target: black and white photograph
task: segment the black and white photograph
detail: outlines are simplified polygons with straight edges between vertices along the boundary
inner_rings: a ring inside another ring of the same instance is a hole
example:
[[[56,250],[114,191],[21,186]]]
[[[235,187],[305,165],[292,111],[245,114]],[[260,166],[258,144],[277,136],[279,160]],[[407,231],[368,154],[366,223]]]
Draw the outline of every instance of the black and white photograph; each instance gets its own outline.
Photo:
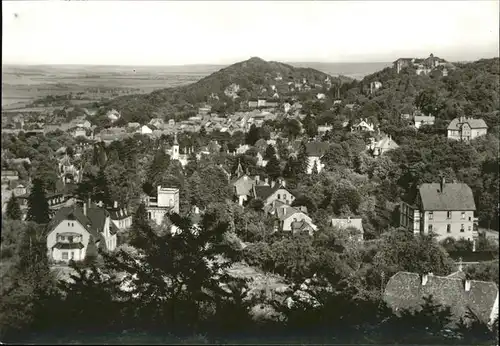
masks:
[[[498,345],[499,288],[500,0],[396,1],[198,1],[2,0],[1,225],[0,270],[0,343],[15,345],[87,344],[138,345],[190,344],[345,345]]]

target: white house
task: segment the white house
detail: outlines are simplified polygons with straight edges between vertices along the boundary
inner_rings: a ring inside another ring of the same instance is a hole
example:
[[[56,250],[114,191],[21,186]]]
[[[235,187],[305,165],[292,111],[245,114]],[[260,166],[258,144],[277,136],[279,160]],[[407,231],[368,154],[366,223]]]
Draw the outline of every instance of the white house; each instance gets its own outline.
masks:
[[[435,117],[434,116],[416,115],[414,117],[414,126],[417,130],[418,129],[423,125],[434,125],[435,121]]]
[[[78,206],[64,207],[58,210],[52,219],[49,225],[49,231],[46,239],[48,255],[51,260],[67,262],[71,260],[78,261],[84,260],[88,253],[89,244],[99,247],[108,251],[114,251],[117,245],[117,228],[111,221],[110,214],[104,209],[94,206],[88,208],[86,202],[82,208]]]
[[[157,186],[156,196],[146,196],[145,201],[146,210],[148,215],[148,219],[154,220],[157,225],[162,225],[165,215],[169,213],[179,213],[179,188],[162,188],[161,186]]]
[[[375,131],[374,126],[372,123],[368,123],[367,119],[360,119],[362,120],[352,126],[351,131],[356,131],[373,132]]]
[[[486,135],[488,127],[483,119],[477,119],[464,117],[460,117],[452,120],[448,126],[447,131],[447,137],[450,139],[467,141],[471,140],[480,136]]]

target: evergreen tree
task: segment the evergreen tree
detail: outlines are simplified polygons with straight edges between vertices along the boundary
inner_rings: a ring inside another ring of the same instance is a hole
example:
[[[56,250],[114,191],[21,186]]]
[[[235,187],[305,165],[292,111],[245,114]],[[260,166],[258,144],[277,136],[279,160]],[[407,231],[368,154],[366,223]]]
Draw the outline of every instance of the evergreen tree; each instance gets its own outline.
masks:
[[[6,212],[7,217],[12,220],[21,220],[22,215],[19,204],[16,199],[14,195],[14,193],[12,193],[11,197],[8,202]]]
[[[96,177],[94,189],[93,198],[96,202],[98,202],[102,201],[104,205],[109,207],[113,204],[111,200],[108,181],[104,173],[103,169],[101,169]]]
[[[246,136],[245,140],[246,144],[253,146],[260,138],[260,131],[255,124],[252,124]]]
[[[311,138],[315,137],[318,133],[318,126],[315,119],[310,115],[307,115],[304,119],[303,123],[306,134]]]
[[[276,156],[276,151],[273,145],[269,144],[271,145],[268,145],[265,151],[264,158],[264,159],[269,160],[274,156]]]
[[[50,221],[49,214],[49,206],[47,200],[43,181],[41,179],[37,178],[33,180],[33,185],[32,190],[28,198],[28,202],[27,221],[32,221],[39,224],[46,224]]]
[[[271,179],[275,180],[279,177],[281,176],[281,172],[280,163],[278,159],[277,160],[276,155],[273,155],[270,159],[265,167],[267,173]]]
[[[307,173],[309,162],[307,154],[306,144],[303,140],[302,142],[297,156],[297,160],[295,170],[296,175],[299,176],[303,174],[307,174]]]

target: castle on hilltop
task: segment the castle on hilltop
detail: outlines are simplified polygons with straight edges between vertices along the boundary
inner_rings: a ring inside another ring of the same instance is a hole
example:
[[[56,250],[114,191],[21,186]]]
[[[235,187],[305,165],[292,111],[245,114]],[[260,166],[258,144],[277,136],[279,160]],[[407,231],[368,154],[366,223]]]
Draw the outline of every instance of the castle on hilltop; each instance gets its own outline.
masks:
[[[416,68],[417,75],[424,74],[429,74],[433,70],[441,67],[444,76],[447,75],[448,68],[454,67],[453,65],[445,60],[441,58],[435,56],[431,53],[429,57],[424,59],[418,58],[400,58],[393,62],[393,66],[399,75],[400,71],[407,67],[411,67]]]

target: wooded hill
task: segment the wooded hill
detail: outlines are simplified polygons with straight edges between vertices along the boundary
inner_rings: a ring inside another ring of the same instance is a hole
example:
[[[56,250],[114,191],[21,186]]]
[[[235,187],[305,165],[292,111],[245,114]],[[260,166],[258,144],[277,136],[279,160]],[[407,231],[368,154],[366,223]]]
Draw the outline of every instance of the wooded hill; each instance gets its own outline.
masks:
[[[256,56],[248,60],[231,65],[216,72],[192,84],[158,90],[146,95],[129,95],[116,98],[103,104],[105,110],[113,108],[119,110],[126,121],[144,122],[154,117],[168,117],[181,119],[196,114],[198,106],[207,103],[214,105],[218,103],[224,103],[228,112],[238,110],[241,102],[257,97],[270,98],[277,92],[281,101],[299,92],[295,85],[289,85],[290,82],[300,84],[301,88],[307,84],[312,91],[326,93],[329,79],[333,85],[353,81],[347,77],[333,77],[323,72],[310,68],[300,68],[278,62],[266,61]],[[226,95],[225,90],[233,93],[236,97]],[[305,78],[306,84],[303,83]]]

